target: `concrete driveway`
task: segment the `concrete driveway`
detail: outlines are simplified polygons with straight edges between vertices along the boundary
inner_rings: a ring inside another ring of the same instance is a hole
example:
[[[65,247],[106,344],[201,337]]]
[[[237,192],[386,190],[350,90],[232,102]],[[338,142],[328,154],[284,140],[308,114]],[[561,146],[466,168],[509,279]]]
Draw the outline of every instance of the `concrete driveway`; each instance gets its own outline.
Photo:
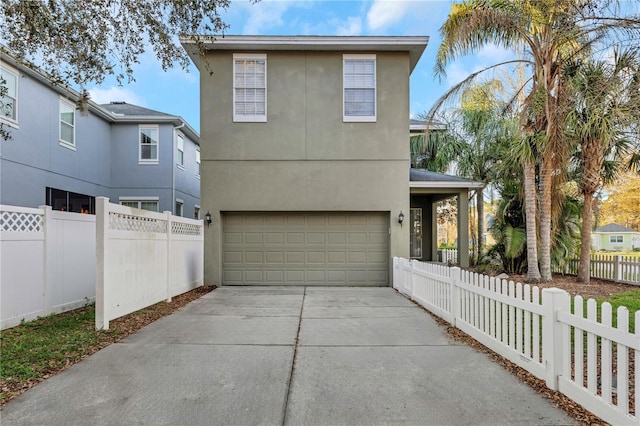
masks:
[[[9,402],[0,414],[1,425],[33,424],[40,425],[136,425],[355,425],[570,424],[574,421],[482,354],[450,340],[430,316],[390,288],[223,287],[209,293],[171,316],[165,317],[119,343],[110,346]]]

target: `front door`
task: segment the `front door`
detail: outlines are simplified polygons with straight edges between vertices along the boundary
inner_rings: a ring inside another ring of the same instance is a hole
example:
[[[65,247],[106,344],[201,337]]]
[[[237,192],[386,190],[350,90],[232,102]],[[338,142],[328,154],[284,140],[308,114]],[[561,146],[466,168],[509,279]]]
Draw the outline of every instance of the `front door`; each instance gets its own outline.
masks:
[[[422,259],[422,208],[410,208],[410,257],[413,259]]]

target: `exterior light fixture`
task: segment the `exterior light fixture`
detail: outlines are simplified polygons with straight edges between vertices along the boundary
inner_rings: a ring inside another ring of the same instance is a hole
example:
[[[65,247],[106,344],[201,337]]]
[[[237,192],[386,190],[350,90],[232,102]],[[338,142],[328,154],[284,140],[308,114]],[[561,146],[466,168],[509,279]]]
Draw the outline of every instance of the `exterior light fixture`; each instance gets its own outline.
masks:
[[[404,215],[402,211],[401,211],[398,217],[398,223],[400,224],[401,228],[404,220]]]
[[[205,216],[205,220],[207,224],[208,228],[212,221],[212,217],[209,211],[208,210]]]

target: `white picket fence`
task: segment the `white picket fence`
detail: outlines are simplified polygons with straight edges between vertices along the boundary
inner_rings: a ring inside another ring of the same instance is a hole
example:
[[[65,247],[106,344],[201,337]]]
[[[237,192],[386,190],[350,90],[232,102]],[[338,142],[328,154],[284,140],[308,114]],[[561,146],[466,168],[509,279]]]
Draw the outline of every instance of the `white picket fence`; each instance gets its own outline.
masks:
[[[583,297],[576,296],[572,313],[570,295],[563,290],[554,288],[541,290],[531,286],[468,272],[455,267],[394,258],[394,288],[471,336],[492,350],[545,381],[549,388],[560,391],[606,421],[615,424],[640,425],[640,416],[635,415],[640,407],[640,375],[635,374],[635,366],[640,364],[640,311],[635,313],[635,322],[639,325],[634,333],[629,331],[629,312],[624,306],[617,309],[617,325],[613,327],[612,310],[610,303],[603,303],[598,320],[596,301],[591,299],[587,303],[587,312],[585,317]]]
[[[172,297],[203,285],[204,266],[203,237],[203,221],[170,215],[171,212],[157,213],[109,203],[107,198],[99,196],[96,200],[97,256],[98,262],[96,270],[96,329],[109,329],[109,321],[164,300],[170,301]]]
[[[95,300],[95,263],[96,245],[95,216],[68,212],[53,211],[49,206],[34,208],[0,205],[0,329],[5,329],[35,318],[78,308]]]
[[[591,277],[601,279],[617,282],[631,284],[640,284],[640,255],[620,255],[592,254],[591,257],[590,267]],[[579,263],[579,259],[572,259],[567,261],[562,267],[554,267],[553,272],[573,275],[577,275]]]

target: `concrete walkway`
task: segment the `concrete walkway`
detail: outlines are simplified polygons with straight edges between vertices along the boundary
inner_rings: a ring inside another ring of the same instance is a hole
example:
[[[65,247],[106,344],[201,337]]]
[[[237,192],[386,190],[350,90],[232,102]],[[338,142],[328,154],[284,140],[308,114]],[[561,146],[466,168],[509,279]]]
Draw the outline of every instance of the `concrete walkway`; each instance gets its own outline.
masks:
[[[117,344],[108,347],[8,403],[0,414],[2,426],[21,424],[52,425],[258,425],[361,425],[570,424],[574,421],[486,357],[467,346],[451,342],[430,316],[390,288],[290,288],[224,287],[211,292],[171,316],[163,318]]]

